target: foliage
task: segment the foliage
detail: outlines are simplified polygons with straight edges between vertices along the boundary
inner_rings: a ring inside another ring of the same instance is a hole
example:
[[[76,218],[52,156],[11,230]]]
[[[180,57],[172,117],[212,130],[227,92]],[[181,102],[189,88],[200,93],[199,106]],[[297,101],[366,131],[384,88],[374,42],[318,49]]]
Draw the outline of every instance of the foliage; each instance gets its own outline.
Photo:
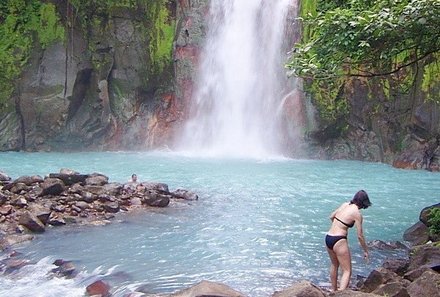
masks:
[[[414,75],[417,70],[413,70],[411,66],[422,66],[440,53],[440,0],[381,0],[377,1],[353,0],[304,0],[300,3],[303,7],[301,14],[304,34],[301,42],[294,47],[292,57],[287,66],[295,75],[313,80],[315,91],[321,90],[317,81],[337,80],[339,85],[351,77],[364,77],[387,76],[406,71],[406,75]],[[438,66],[431,65],[431,72],[424,77],[424,87],[431,86],[435,76],[438,77]],[[325,105],[332,104],[328,102],[320,102]],[[330,102],[335,100],[331,97]]]
[[[14,81],[20,74],[27,62],[32,48],[38,43],[43,49],[56,40],[63,40],[64,36],[64,31],[63,27],[59,25],[59,18],[53,4],[48,4],[35,0],[12,0],[0,3],[0,69],[3,69],[0,73],[0,110],[12,108],[8,103],[14,88]]]
[[[431,235],[440,235],[440,208],[432,208],[429,213],[428,220],[429,226],[429,230]]]
[[[170,3],[170,0],[84,0],[69,0],[70,4],[74,7],[84,29],[87,30],[88,28],[97,24],[105,24],[106,20],[111,16],[112,12],[120,8],[131,8],[141,13],[144,18],[141,23],[144,31],[145,37],[148,42],[149,46],[148,50],[152,72],[156,74],[160,73],[171,61],[172,51],[175,29],[175,22],[170,19],[168,7]]]
[[[314,32],[310,39],[296,46],[293,58],[289,65],[297,75],[316,78],[329,78],[342,75],[371,76],[390,74],[403,68],[433,53],[440,51],[440,2],[436,0],[397,0],[363,1],[358,0],[348,1],[318,1],[318,8],[321,2],[327,3],[321,7],[330,7],[331,9],[320,11],[315,15],[309,14],[304,22],[309,25],[313,24]],[[338,2],[344,3],[340,7],[334,4]]]

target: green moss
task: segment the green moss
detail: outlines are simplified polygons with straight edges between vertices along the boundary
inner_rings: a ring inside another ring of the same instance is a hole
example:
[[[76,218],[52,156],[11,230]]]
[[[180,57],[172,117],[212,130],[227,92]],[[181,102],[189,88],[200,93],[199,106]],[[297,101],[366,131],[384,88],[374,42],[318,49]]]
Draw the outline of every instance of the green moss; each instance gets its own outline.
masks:
[[[56,41],[64,40],[64,30],[60,23],[60,19],[53,4],[49,3],[44,3],[37,0],[28,1],[20,0],[12,0],[5,4],[1,4],[0,9],[0,69],[3,69],[0,73],[0,111],[5,111],[11,109],[14,104],[10,102],[10,98],[15,87],[15,82],[30,57],[31,50],[35,47],[45,48]]]
[[[155,73],[161,73],[164,69],[171,61],[173,46],[175,35],[175,21],[170,19],[169,12],[167,5],[169,0],[160,0],[152,4],[148,17],[153,27],[149,29],[149,54],[151,63]]]

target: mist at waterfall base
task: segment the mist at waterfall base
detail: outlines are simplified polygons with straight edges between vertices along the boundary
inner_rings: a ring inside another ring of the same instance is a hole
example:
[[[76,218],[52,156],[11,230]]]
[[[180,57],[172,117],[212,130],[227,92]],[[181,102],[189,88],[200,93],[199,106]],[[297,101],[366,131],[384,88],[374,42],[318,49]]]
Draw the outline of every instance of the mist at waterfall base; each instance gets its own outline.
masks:
[[[177,142],[177,149],[190,155],[201,156],[217,156],[256,157],[280,155],[289,150],[293,150],[292,146],[299,146],[297,119],[286,117],[284,105],[296,90],[296,80],[287,78],[284,65],[287,61],[287,53],[290,49],[293,37],[287,33],[294,24],[287,17],[296,9],[292,6],[295,1],[287,0],[274,1],[270,0],[234,0],[232,1],[211,1],[210,6],[205,43],[202,49],[196,84],[189,117]]]
[[[43,176],[63,168],[71,168],[82,173],[100,172],[109,176],[110,182],[126,182],[132,173],[137,173],[140,180],[166,182],[172,190],[183,188],[195,191],[200,197],[198,201],[188,202],[178,201],[165,208],[142,209],[131,213],[119,213],[109,226],[69,226],[49,228],[33,241],[17,247],[25,259],[31,259],[33,263],[13,273],[0,275],[0,296],[83,296],[86,286],[99,278],[111,284],[116,297],[136,290],[151,293],[170,293],[193,285],[202,280],[222,282],[247,295],[255,297],[271,296],[275,290],[282,289],[301,279],[307,279],[319,285],[328,286],[329,259],[324,244],[324,236],[329,227],[329,213],[342,202],[349,200],[358,189],[366,189],[374,205],[363,212],[365,220],[364,225],[367,240],[400,241],[405,230],[417,221],[420,209],[438,202],[439,175],[424,171],[403,171],[383,164],[346,161],[319,161],[279,159],[261,161],[248,159],[190,158],[168,153],[14,153],[0,153],[0,168],[12,177],[36,174]],[[357,274],[366,276],[386,258],[405,256],[403,250],[389,251],[371,249],[371,263],[365,264],[354,230],[350,230],[349,238],[353,259],[353,282]],[[51,276],[52,262],[59,258],[73,261],[79,273],[74,279],[66,279]]]

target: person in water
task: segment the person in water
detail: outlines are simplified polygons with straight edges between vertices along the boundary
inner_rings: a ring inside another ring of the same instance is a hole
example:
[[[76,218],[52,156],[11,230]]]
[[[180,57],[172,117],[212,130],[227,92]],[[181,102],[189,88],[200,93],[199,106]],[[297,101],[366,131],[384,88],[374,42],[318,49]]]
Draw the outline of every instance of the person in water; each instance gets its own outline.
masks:
[[[356,225],[358,239],[361,246],[364,251],[364,257],[367,262],[369,261],[369,255],[368,250],[364,236],[362,227],[363,219],[360,209],[365,209],[372,205],[367,194],[364,190],[359,190],[350,202],[345,202],[330,215],[330,218],[332,222],[330,229],[327,234],[325,240],[329,256],[331,261],[330,274],[332,289],[334,291],[338,290],[337,284],[338,280],[338,268],[341,267],[342,273],[339,290],[343,290],[347,288],[349,284],[352,272],[351,256],[347,239],[348,229]]]

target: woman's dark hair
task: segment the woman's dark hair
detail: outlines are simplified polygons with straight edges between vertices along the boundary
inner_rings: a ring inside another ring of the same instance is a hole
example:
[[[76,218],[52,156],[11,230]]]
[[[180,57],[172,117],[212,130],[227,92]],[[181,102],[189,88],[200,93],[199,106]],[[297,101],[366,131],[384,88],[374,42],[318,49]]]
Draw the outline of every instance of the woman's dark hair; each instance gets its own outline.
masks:
[[[350,202],[350,204],[354,204],[358,206],[359,209],[365,209],[372,205],[372,204],[369,199],[368,195],[364,190],[360,190],[355,194],[353,198]]]

